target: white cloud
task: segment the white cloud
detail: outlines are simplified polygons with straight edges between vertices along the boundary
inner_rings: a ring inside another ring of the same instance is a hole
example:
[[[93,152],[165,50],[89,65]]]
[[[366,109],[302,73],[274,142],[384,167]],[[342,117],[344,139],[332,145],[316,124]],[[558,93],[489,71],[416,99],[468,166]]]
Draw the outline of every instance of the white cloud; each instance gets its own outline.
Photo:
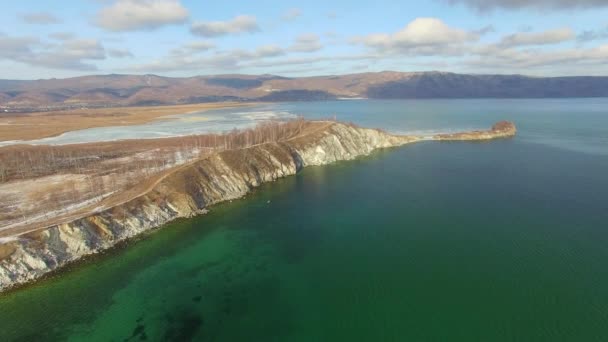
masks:
[[[91,60],[102,60],[106,58],[105,54],[105,50],[102,44],[98,41],[94,39],[76,39],[74,40],[66,41],[34,55],[29,58],[28,63],[52,68],[65,69],[90,70],[97,70],[96,66],[84,61]]]
[[[254,54],[250,57],[254,58],[258,58],[275,57],[280,56],[285,54],[285,51],[283,49],[276,45],[266,45],[256,48]]]
[[[17,61],[23,56],[29,55],[33,54],[31,48],[32,46],[40,43],[39,39],[34,38],[30,37],[11,37],[1,34],[0,35],[0,59],[5,59]]]
[[[526,50],[512,49],[505,49],[495,45],[490,45],[475,49],[476,56],[465,63],[471,67],[500,70],[524,70],[526,74],[528,70],[533,68],[537,69],[550,68],[566,70],[573,68],[578,65],[592,65],[603,64],[608,57],[608,45],[605,45],[587,49],[568,49],[556,50],[530,49]]]
[[[527,46],[536,45],[544,45],[555,44],[575,39],[575,34],[573,30],[569,28],[559,28],[557,29],[548,30],[540,32],[523,32],[512,34],[502,38],[499,45],[503,47]]]
[[[290,48],[290,51],[299,52],[314,52],[322,49],[323,47],[321,43],[320,44],[320,39],[318,35],[310,33],[306,34],[303,34],[297,37],[294,43]]]
[[[24,22],[31,24],[47,25],[52,24],[56,24],[62,22],[57,17],[50,13],[46,12],[37,12],[35,13],[27,13],[22,15],[21,17]]]
[[[482,12],[500,8],[505,9],[519,9],[530,8],[546,10],[558,10],[578,8],[596,8],[608,6],[608,0],[440,0],[440,1],[452,4],[463,4]]]
[[[597,56],[602,56],[604,52],[591,49],[574,49],[570,48],[556,49],[547,49],[543,46],[574,40],[575,34],[569,27],[538,32],[521,32],[508,35],[502,38],[498,43],[474,46],[468,51],[472,57],[464,63],[471,67],[477,67],[482,70],[487,69],[516,71],[520,73],[527,73],[527,68],[544,68],[551,67],[560,68],[569,67],[576,64],[595,63],[601,61]]]
[[[152,61],[151,63],[146,63],[129,67],[123,70],[129,72],[135,71],[150,72],[170,72],[190,70],[204,70],[211,71],[215,73],[219,70],[226,72],[232,72],[241,68],[244,63],[273,59],[277,57],[285,55],[285,50],[276,45],[266,45],[260,46],[252,50],[247,50],[237,49],[225,51],[218,51],[211,55],[200,55],[193,51],[187,49],[187,45],[177,50],[173,50],[169,55],[164,58]]]
[[[217,72],[217,70],[238,70],[239,58],[229,53],[219,53],[211,56],[196,56],[192,55],[174,56],[170,56],[163,58],[154,60],[148,63],[133,65],[120,69],[120,71],[127,72],[143,72],[147,73],[151,72],[155,73],[160,72],[172,72],[195,71],[199,73],[204,72]]]
[[[118,0],[110,6],[102,9],[97,13],[96,24],[105,29],[112,31],[123,31],[152,30],[166,25],[179,24],[186,22],[190,13],[184,8],[178,0]]]
[[[296,19],[302,15],[302,11],[298,8],[292,8],[284,12],[283,16],[282,14],[282,19],[286,21],[292,21]]]
[[[215,37],[229,34],[250,33],[261,31],[254,16],[246,15],[239,15],[232,19],[227,21],[196,22],[192,24],[190,31],[194,34],[205,37]]]
[[[63,41],[59,44],[55,43],[45,43],[36,38],[28,37],[9,37],[5,35],[0,35],[0,59],[5,59],[34,66],[58,69],[88,71],[97,70],[96,66],[89,62],[93,60],[101,60],[106,58],[106,53],[104,47],[99,41],[92,39],[75,39]]]
[[[480,33],[467,31],[462,29],[450,27],[441,20],[434,18],[417,18],[409,23],[402,29],[392,34],[381,33],[368,35],[363,37],[355,37],[353,41],[381,51],[390,52],[398,52],[415,55],[444,54],[456,54],[462,45],[469,42],[476,41],[479,37]]]
[[[96,66],[87,61],[94,60],[102,60],[106,58],[104,46],[99,41],[92,39],[76,39],[63,42],[57,45],[46,46],[32,54],[28,55],[22,57],[21,61],[33,65],[57,69],[67,69],[87,71],[97,70]]]

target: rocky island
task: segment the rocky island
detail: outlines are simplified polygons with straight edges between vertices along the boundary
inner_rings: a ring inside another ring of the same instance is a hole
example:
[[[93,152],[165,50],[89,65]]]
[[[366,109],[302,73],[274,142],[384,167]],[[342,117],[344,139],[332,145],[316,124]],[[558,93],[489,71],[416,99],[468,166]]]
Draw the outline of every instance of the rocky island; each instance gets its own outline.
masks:
[[[263,183],[273,181],[296,173],[303,168],[312,165],[323,165],[367,155],[377,149],[394,147],[429,139],[424,137],[393,135],[379,130],[362,128],[352,125],[330,121],[304,121],[297,124],[297,134],[287,135],[281,125],[274,127],[272,133],[282,133],[283,138],[261,143],[249,143],[230,148],[228,144],[224,142],[225,149],[199,156],[187,158],[180,164],[166,170],[140,191],[131,191],[131,197],[121,197],[121,201],[108,202],[106,197],[93,206],[81,208],[72,213],[49,218],[47,213],[43,221],[31,220],[0,226],[0,291],[30,282],[81,258],[110,248],[123,241],[163,225],[177,218],[204,214],[213,204],[242,197]],[[516,134],[515,124],[508,122],[498,122],[490,130],[436,135],[429,140],[449,141],[484,140],[510,137]],[[250,135],[235,135],[233,140],[254,141],[257,133],[253,131]],[[222,137],[214,136],[203,141],[216,141]]]

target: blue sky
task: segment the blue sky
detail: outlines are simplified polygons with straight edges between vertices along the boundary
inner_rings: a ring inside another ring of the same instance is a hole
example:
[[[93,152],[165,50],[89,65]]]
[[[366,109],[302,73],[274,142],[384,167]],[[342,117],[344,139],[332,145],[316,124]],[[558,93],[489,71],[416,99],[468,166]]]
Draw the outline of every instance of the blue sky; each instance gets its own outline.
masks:
[[[567,75],[608,75],[608,0],[524,0],[328,1],[311,0],[304,2],[275,1],[127,0],[23,1],[4,2],[0,14],[0,79],[31,79],[114,73],[145,74],[149,73],[171,76],[236,73],[259,74],[268,73],[292,76],[339,74],[388,70],[405,71],[436,70],[469,73],[513,73],[548,76]]]

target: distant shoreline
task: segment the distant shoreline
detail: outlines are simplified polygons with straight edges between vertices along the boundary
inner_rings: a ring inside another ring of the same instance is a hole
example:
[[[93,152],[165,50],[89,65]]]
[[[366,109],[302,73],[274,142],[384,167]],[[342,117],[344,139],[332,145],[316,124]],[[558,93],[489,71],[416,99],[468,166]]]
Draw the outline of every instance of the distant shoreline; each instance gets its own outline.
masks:
[[[0,116],[0,142],[17,141],[26,144],[28,140],[33,140],[54,137],[67,132],[98,127],[125,126],[137,125],[170,118],[174,116],[215,109],[251,106],[259,103],[220,102],[222,103],[205,103],[186,105],[152,106],[140,107],[117,107],[98,109],[82,109],[27,113],[11,113],[7,115]]]
[[[93,75],[61,79],[16,81],[0,80],[0,115],[13,112],[42,111],[65,109],[76,110],[84,107],[109,109],[118,106],[139,106],[178,105],[186,103],[275,102],[337,100],[364,98],[369,99],[431,99],[510,98],[514,99],[533,98],[583,98],[608,97],[608,76],[578,76],[536,77],[514,74],[470,74],[436,71],[404,72],[390,71],[348,74],[307,76],[303,77],[286,77],[275,75],[249,75],[241,74],[219,75],[203,75],[184,78],[153,75]]]

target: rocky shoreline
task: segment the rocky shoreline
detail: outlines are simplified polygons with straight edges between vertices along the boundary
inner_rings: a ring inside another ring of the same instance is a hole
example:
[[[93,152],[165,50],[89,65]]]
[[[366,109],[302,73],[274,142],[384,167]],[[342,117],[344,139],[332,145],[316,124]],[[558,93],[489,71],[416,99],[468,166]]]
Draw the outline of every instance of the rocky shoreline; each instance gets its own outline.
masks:
[[[517,131],[516,126],[512,122],[504,121],[500,121],[492,126],[490,130],[476,131],[465,132],[449,134],[439,134],[434,136],[432,140],[447,141],[463,141],[486,140],[511,137],[515,135]]]
[[[164,179],[147,193],[119,206],[67,223],[0,241],[0,292],[36,280],[49,273],[82,258],[108,249],[121,242],[163,225],[177,218],[190,217],[204,213],[213,204],[242,197],[261,184],[294,174],[306,166],[323,165],[367,155],[377,149],[394,147],[427,139],[415,136],[396,136],[378,130],[361,128],[340,123],[331,123],[322,130],[284,142],[270,143],[242,149],[224,151],[180,169]],[[490,130],[436,135],[431,140],[485,140],[509,137],[516,134],[515,125],[509,122],[499,122]]]

